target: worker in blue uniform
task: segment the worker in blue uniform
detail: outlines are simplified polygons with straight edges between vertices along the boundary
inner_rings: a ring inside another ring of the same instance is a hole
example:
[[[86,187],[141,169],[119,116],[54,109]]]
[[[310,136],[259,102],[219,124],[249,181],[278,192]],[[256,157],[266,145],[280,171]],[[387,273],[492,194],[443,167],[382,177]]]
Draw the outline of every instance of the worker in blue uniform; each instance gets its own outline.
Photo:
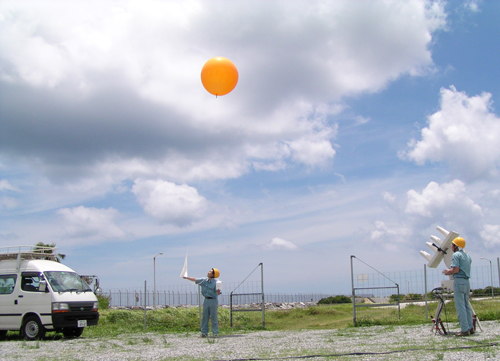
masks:
[[[451,268],[444,271],[444,275],[452,275],[454,280],[454,296],[455,306],[461,330],[456,336],[468,336],[474,333],[472,313],[469,301],[471,265],[472,261],[471,258],[463,249],[466,243],[464,239],[459,236],[452,241],[452,249],[454,253],[452,257]]]
[[[201,292],[204,298],[203,307],[203,314],[201,328],[201,337],[207,337],[209,329],[209,318],[211,322],[213,336],[217,336],[219,331],[218,322],[218,295],[222,293],[217,287],[217,279],[220,275],[219,269],[213,268],[207,273],[207,277],[201,278],[185,277],[183,278],[194,282],[201,286]]]

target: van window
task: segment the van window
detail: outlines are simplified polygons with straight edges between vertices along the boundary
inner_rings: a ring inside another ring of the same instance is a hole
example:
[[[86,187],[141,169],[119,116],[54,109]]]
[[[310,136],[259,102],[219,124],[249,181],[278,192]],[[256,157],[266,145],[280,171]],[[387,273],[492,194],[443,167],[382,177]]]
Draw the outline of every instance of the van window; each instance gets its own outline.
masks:
[[[56,292],[85,292],[89,291],[92,292],[91,288],[88,285],[79,275],[73,272],[57,271],[47,271],[44,273],[52,289]]]
[[[39,274],[37,274],[25,275],[23,272],[22,277],[21,284],[21,288],[23,291],[34,292],[39,292],[39,285],[41,278]]]
[[[13,292],[16,281],[17,275],[0,275],[0,294],[10,294]]]

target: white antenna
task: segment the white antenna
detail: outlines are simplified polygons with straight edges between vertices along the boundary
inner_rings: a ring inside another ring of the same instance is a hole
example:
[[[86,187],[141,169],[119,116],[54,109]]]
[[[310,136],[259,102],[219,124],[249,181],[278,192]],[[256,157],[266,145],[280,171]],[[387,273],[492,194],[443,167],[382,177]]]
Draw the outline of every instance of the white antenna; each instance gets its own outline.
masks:
[[[188,268],[187,270],[188,264],[188,253],[187,251],[184,263],[180,276],[181,278],[188,277]]]
[[[432,268],[436,268],[440,264],[443,259],[446,266],[449,268],[451,267],[451,261],[453,253],[451,247],[452,241],[460,235],[453,231],[447,231],[441,227],[437,227],[438,231],[445,236],[445,239],[443,240],[435,236],[431,236],[430,238],[432,242],[426,242],[426,244],[434,254],[430,254],[424,251],[420,251],[420,253],[428,262],[428,267]]]

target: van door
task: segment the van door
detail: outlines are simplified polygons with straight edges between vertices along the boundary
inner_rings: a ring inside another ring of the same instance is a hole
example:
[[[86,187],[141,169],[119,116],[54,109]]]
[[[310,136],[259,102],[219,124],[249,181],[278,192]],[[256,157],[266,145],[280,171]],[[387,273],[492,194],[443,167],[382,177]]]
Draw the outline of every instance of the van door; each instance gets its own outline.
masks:
[[[17,278],[17,274],[9,274],[5,275],[0,275],[0,329],[5,330],[14,330],[19,329],[21,322],[21,318],[22,314],[19,310],[15,301],[17,300],[17,292],[14,293]]]
[[[20,291],[18,297],[18,305],[19,309],[22,313],[31,312],[37,313],[40,317],[41,322],[46,328],[48,325],[50,329],[52,325],[51,310],[51,295],[47,287],[43,292],[39,290],[40,281],[43,280],[43,276],[38,272],[21,272],[21,280]]]

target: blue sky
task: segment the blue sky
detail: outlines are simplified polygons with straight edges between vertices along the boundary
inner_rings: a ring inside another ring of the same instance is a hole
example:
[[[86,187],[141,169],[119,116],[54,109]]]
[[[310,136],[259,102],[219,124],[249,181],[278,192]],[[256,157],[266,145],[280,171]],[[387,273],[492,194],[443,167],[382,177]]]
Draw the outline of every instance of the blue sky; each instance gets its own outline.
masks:
[[[500,120],[496,107],[500,100],[500,59],[498,47],[500,3],[496,1],[181,1],[145,1],[76,1],[72,2],[2,1],[0,9],[0,246],[56,243],[69,266],[83,274],[98,274],[103,288],[141,288],[145,280],[153,281],[153,258],[156,253],[157,288],[187,284],[178,275],[189,250],[189,276],[204,276],[209,268],[219,267],[222,281],[240,282],[262,261],[267,292],[349,292],[351,254],[383,272],[421,270],[425,261],[419,253],[438,225],[457,232],[468,241],[467,249],[479,267],[481,257],[498,258],[500,248],[500,146]],[[239,70],[239,83],[230,94],[216,98],[204,90],[199,77],[203,64],[215,55],[230,58]]]

